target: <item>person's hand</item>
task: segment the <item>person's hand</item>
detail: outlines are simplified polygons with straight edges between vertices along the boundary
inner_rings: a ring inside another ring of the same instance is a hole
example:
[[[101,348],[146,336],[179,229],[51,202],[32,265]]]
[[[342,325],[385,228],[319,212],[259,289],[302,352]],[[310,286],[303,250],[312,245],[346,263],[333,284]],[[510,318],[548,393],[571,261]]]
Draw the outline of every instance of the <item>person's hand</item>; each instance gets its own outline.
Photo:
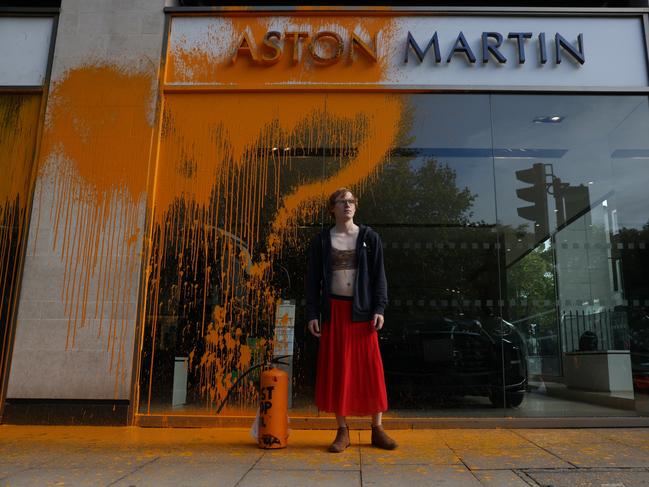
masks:
[[[318,338],[320,338],[321,335],[319,323],[318,319],[313,319],[308,322],[308,328],[312,335]]]
[[[375,330],[381,330],[384,324],[384,316],[380,314],[374,314],[371,323]]]

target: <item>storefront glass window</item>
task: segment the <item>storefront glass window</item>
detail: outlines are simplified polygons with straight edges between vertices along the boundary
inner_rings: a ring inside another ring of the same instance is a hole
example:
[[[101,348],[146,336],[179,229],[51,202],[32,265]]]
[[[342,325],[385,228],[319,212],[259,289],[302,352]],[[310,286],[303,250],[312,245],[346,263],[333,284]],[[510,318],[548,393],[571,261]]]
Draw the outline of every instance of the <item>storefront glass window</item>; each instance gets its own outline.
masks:
[[[291,402],[294,414],[319,414],[312,406],[318,341],[307,335],[304,304],[304,277],[307,245],[314,234],[329,224],[322,197],[340,186],[352,187],[361,199],[357,220],[375,228],[383,236],[390,301],[380,338],[392,415],[544,416],[626,415],[641,412],[649,369],[647,341],[649,297],[641,270],[647,259],[647,195],[642,178],[649,155],[649,108],[645,97],[616,96],[417,94],[255,94],[170,94],[165,100],[146,297],[147,314],[140,380],[140,413],[253,414],[257,404],[256,371],[245,375],[249,368],[275,355],[285,355],[292,385]]]
[[[647,259],[646,238],[648,198],[642,187],[646,182],[648,107],[646,97],[595,96],[492,96],[496,192],[498,207],[499,230],[505,248],[503,270],[503,316],[526,340],[528,352],[529,393],[523,407],[512,414],[582,416],[635,414],[642,406],[647,378],[646,318],[647,287],[629,270]]]

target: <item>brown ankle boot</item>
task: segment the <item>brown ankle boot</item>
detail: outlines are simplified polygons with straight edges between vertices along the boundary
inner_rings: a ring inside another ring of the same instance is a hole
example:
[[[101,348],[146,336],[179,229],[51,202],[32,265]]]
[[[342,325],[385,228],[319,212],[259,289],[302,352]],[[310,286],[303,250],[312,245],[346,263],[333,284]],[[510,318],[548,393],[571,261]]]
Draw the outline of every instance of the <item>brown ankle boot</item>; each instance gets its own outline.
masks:
[[[389,450],[393,450],[397,448],[397,444],[395,440],[388,436],[383,427],[379,425],[380,426],[372,426],[371,443],[372,445],[382,449]]]
[[[330,446],[328,451],[334,453],[338,453],[343,452],[346,448],[350,446],[350,442],[349,431],[348,427],[339,427],[337,431],[336,437],[334,441]]]

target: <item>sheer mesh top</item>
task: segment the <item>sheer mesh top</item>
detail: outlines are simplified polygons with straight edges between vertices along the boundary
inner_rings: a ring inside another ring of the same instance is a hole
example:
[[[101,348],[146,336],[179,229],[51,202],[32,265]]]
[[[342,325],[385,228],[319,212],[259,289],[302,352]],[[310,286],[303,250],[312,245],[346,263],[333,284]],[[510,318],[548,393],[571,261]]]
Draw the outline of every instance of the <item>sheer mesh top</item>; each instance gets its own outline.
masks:
[[[331,249],[332,266],[332,270],[355,270],[357,267],[357,261],[356,250],[343,250],[337,249],[332,246]]]

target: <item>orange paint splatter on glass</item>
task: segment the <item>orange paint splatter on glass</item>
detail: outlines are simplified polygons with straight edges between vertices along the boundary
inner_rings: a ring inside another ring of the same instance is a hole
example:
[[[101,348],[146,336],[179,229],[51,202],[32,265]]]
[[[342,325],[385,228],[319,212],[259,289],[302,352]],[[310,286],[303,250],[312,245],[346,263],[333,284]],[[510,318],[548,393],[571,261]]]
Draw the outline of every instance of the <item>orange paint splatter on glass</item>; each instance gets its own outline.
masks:
[[[360,191],[366,182],[377,175],[398,135],[403,107],[400,97],[373,94],[347,95],[285,94],[269,96],[261,93],[242,95],[225,94],[171,95],[165,101],[155,199],[153,241],[148,271],[148,309],[151,344],[150,378],[155,370],[155,344],[161,333],[158,327],[164,317],[174,313],[182,333],[198,333],[203,339],[190,354],[190,365],[199,371],[201,393],[208,408],[218,405],[239,375],[271,352],[275,314],[281,291],[273,286],[274,263],[288,243],[295,245],[299,223],[317,223],[325,196],[340,186],[351,186]],[[257,393],[249,380],[240,386],[239,405],[250,407],[256,403]],[[328,150],[332,166],[323,175],[322,156]],[[149,381],[148,402],[150,408],[152,381]]]

